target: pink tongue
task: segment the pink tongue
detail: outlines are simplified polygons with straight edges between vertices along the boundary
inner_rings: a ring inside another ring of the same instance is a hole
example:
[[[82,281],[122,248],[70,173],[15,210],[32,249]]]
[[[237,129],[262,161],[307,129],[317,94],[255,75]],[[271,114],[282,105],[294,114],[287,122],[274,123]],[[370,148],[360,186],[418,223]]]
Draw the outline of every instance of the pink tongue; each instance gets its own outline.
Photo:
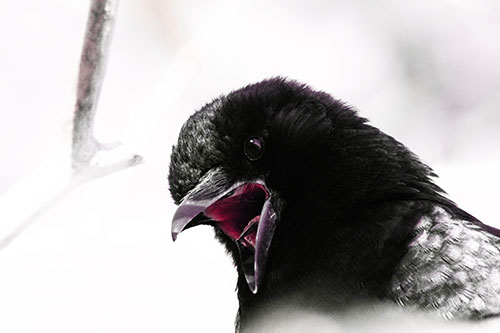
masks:
[[[252,219],[244,229],[242,233],[237,240],[247,247],[251,247],[255,248],[256,237],[257,231],[258,223],[260,219],[260,215],[259,215]]]

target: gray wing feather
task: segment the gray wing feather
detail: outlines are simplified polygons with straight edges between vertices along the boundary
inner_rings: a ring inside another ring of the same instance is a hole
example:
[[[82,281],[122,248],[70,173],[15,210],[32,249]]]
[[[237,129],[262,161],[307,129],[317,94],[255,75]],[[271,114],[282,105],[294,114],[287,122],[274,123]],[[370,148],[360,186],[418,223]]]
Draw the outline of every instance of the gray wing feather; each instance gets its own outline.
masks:
[[[476,319],[493,316],[500,315],[500,239],[471,222],[454,218],[440,207],[436,207],[435,211],[429,215],[421,218],[415,229],[415,236],[409,246],[409,251],[400,263],[396,270],[389,287],[389,295],[399,304],[437,311],[441,315],[447,319],[456,318],[469,318]]]

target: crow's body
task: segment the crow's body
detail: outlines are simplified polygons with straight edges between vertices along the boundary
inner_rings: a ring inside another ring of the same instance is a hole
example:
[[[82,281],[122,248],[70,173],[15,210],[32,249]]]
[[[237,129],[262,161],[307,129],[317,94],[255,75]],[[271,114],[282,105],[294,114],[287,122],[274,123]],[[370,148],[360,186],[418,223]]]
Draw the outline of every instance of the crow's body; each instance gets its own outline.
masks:
[[[370,125],[354,111],[328,95],[292,81],[276,78],[245,87],[215,100],[193,115],[185,124],[172,154],[169,179],[172,196],[180,207],[174,218],[173,237],[185,229],[203,222],[214,225],[217,236],[233,257],[239,274],[237,286],[239,302],[238,321],[242,331],[252,327],[252,322],[270,308],[283,305],[325,312],[342,311],[352,305],[375,300],[392,300],[402,305],[434,310],[447,318],[483,318],[500,314],[500,232],[483,224],[456,206],[431,179],[433,172],[403,145]]]

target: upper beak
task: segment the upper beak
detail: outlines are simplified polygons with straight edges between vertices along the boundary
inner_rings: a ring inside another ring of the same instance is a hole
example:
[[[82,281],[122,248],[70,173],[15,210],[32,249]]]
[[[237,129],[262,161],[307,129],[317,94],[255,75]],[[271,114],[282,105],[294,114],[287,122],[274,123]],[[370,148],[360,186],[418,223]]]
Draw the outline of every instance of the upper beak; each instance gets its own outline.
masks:
[[[227,187],[228,179],[223,171],[219,169],[213,169],[206,174],[200,182],[183,200],[174,214],[172,225],[172,237],[174,242],[181,231],[199,224],[199,219],[195,219],[198,215],[203,214],[214,221],[216,226],[226,234],[238,247],[242,268],[248,285],[253,294],[257,292],[262,283],[270,246],[274,233],[277,216],[271,204],[271,193],[261,179],[249,182],[235,182]]]

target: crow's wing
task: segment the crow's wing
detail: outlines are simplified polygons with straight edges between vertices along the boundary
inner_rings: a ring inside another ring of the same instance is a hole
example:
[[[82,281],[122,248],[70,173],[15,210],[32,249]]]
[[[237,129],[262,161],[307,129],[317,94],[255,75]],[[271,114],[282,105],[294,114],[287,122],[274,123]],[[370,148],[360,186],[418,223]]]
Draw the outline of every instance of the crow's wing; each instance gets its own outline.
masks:
[[[398,266],[390,284],[389,291],[393,299],[401,304],[436,310],[446,318],[452,318],[459,317],[476,319],[500,315],[500,238],[487,231],[487,227],[476,223],[453,217],[441,207],[436,207],[432,214],[422,217],[415,229],[415,236],[409,246],[408,252]]]

